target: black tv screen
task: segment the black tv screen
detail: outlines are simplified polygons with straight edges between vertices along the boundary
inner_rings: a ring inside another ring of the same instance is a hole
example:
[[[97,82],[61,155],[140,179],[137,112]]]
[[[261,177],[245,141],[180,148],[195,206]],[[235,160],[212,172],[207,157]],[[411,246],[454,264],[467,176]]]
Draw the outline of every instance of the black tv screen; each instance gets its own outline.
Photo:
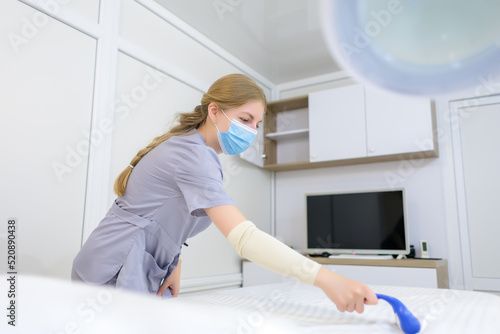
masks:
[[[306,195],[307,225],[307,245],[309,250],[329,250],[334,253],[381,254],[405,254],[409,253],[407,224],[406,223],[404,189],[397,190],[360,192],[310,195]]]

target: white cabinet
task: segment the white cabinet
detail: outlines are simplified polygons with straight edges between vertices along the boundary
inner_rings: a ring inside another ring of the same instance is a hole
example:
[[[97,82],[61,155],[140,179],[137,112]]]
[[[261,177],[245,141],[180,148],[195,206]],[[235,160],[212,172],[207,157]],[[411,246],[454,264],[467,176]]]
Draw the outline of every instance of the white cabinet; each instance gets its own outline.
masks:
[[[390,155],[402,153],[418,152],[425,150],[434,149],[432,116],[431,101],[426,98],[419,98],[411,97],[389,93],[369,87],[365,87],[364,97],[366,107],[365,111],[366,117],[367,145],[367,156],[375,156]]]
[[[314,162],[347,159],[366,156],[366,136],[365,113],[364,89],[363,85],[358,84],[312,93],[309,96],[309,142],[310,162]]]
[[[416,287],[435,288],[449,288],[447,260],[422,260],[418,259],[386,260],[335,259],[323,258],[315,258],[317,262],[321,263],[327,268],[345,277],[362,282],[366,284]],[[284,282],[292,279],[283,275],[276,273],[251,262],[244,260],[242,268],[243,272],[243,287],[247,286]]]
[[[366,284],[415,287],[438,288],[438,280],[435,268],[415,268],[393,267],[369,266],[337,265],[325,265],[326,268],[348,278],[362,282]]]
[[[394,94],[361,85],[352,85],[309,94],[309,129],[310,162],[314,162],[393,155],[434,149],[432,113],[431,100],[424,98],[416,98]]]
[[[293,279],[286,276],[267,269],[261,266],[249,261],[244,260],[242,264],[242,273],[243,279],[242,286],[244,287],[258,285],[263,284],[267,284],[278,283],[288,281]]]

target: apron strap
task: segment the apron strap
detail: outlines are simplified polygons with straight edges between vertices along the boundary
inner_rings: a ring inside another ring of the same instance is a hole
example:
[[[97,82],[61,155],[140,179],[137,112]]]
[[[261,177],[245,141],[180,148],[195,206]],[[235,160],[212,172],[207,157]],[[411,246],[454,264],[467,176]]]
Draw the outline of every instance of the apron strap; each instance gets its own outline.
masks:
[[[111,208],[111,213],[127,222],[137,226],[144,229],[145,228],[152,222],[148,219],[135,214],[125,210],[118,206],[118,205],[115,200]]]

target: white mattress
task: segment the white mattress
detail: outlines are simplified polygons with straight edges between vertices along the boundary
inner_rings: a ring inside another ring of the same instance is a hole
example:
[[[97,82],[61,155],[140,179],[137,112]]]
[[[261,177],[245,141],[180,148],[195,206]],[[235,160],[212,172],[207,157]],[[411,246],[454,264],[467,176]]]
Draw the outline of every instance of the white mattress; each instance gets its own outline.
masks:
[[[277,284],[263,285],[180,298],[178,302],[193,303],[211,309],[222,306],[239,311],[247,325],[254,328],[257,334],[257,329],[268,322],[272,326],[285,326],[288,333],[401,333],[395,322],[395,317],[391,307],[387,302],[381,300],[377,306],[366,306],[363,314],[339,312],[331,301],[317,288],[297,282],[288,282]],[[500,333],[500,297],[491,294],[467,291],[440,289],[376,286],[371,286],[375,292],[393,296],[402,301],[422,323],[422,333]]]
[[[94,287],[48,278],[28,276],[19,276],[17,280],[16,327],[8,326],[5,315],[0,325],[0,333],[117,333],[121,334],[172,333],[257,334],[332,333],[401,333],[395,323],[392,309],[384,300],[375,306],[367,306],[364,314],[340,313],[318,288],[299,283],[292,282],[220,291],[165,300],[159,298],[101,287]],[[490,294],[466,291],[380,286],[371,286],[375,292],[393,296],[401,300],[423,323],[423,333],[500,333],[500,297]],[[1,291],[7,291],[4,282],[0,283]],[[3,305],[8,305],[5,295]]]

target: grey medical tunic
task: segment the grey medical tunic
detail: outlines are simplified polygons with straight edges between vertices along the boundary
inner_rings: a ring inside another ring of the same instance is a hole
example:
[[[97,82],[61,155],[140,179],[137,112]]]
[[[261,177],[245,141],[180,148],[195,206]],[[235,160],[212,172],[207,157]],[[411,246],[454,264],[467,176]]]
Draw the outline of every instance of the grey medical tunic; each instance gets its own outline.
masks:
[[[74,260],[73,264],[72,279],[94,284],[111,284],[117,287],[156,294],[163,279],[168,277],[178,263],[181,248],[186,239],[195,235],[206,229],[211,222],[203,209],[221,205],[234,203],[223,187],[221,165],[216,152],[206,144],[201,134],[196,131],[185,136],[175,136],[157,146],[142,158],[130,175],[124,196],[117,198],[104,218],[91,234]],[[171,296],[168,288],[164,297]]]

